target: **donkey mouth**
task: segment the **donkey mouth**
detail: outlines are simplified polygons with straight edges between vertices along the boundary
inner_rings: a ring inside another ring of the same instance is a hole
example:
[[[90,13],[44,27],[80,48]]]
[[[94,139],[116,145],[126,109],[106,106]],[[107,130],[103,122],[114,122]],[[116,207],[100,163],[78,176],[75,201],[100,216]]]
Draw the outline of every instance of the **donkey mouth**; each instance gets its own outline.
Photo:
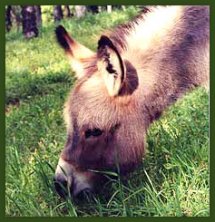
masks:
[[[88,191],[86,192],[92,191],[93,187],[92,180],[91,182],[92,173],[86,172],[88,171],[83,171],[77,170],[74,166],[67,162],[62,159],[60,159],[56,170],[55,175],[53,180],[55,189],[60,196],[64,198],[69,197],[76,197],[83,191]]]
[[[53,181],[56,192],[58,193],[60,197],[64,198],[68,197],[71,192],[70,187],[68,190],[68,182],[66,180],[62,181],[59,180],[54,177]]]
[[[66,198],[71,197],[79,199],[87,199],[93,195],[93,190],[91,186],[87,183],[81,183],[73,178],[72,183],[70,183],[66,180],[62,178],[60,178],[54,177],[53,181],[56,192],[60,195],[59,196],[65,199]]]

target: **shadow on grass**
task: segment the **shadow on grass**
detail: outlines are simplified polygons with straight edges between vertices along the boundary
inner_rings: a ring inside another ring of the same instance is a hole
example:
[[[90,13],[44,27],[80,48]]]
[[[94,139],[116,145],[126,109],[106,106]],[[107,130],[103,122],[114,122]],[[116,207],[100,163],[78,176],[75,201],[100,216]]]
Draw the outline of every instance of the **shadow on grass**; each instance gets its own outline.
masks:
[[[10,73],[11,76],[14,76],[11,81],[9,80],[7,85],[6,83],[6,105],[13,105],[19,104],[20,100],[31,99],[31,97],[38,95],[44,96],[56,90],[57,84],[62,83],[71,84],[71,87],[74,80],[74,78],[70,74],[61,72],[63,73],[48,73],[48,74],[44,76],[40,76],[30,75],[27,73]]]

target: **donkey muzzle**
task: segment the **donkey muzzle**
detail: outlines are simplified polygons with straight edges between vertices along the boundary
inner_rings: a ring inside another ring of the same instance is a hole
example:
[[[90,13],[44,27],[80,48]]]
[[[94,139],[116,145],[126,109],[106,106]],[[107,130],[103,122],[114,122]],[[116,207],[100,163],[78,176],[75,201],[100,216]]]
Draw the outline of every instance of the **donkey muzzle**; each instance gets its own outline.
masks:
[[[61,158],[60,159],[57,166],[54,178],[54,183],[55,189],[60,196],[64,198],[68,196],[75,197],[84,196],[79,194],[83,193],[88,193],[93,192],[93,178],[94,176],[92,172],[84,171],[79,170],[72,165]]]

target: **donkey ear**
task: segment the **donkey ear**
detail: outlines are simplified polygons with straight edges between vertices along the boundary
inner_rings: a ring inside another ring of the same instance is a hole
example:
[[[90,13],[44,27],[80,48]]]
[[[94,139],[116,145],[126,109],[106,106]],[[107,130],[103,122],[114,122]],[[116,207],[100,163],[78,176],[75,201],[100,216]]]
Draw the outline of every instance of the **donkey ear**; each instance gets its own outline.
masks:
[[[77,42],[70,36],[63,26],[61,26],[61,25],[56,28],[55,32],[57,40],[60,45],[65,51],[65,52],[69,59],[71,63],[72,69],[76,72],[76,76],[80,79],[83,75],[84,77],[84,61],[87,61],[89,58],[94,57],[97,55],[89,49]]]
[[[101,36],[101,37],[98,43],[98,49],[97,53],[98,59],[98,69],[99,69],[101,73],[110,96],[114,96],[118,95],[125,79],[125,70],[123,62],[121,57],[117,49],[112,42],[107,36]]]

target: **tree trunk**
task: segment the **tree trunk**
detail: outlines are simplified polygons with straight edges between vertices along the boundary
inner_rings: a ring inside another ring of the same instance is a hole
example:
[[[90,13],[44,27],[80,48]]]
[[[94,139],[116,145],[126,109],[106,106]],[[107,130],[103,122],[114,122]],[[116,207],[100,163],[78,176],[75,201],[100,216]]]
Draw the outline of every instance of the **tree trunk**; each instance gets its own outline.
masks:
[[[87,9],[94,14],[97,13],[98,13],[98,6],[94,5],[90,6],[87,6]]]
[[[98,11],[99,13],[102,12],[102,6],[98,6]]]
[[[10,5],[8,6],[7,6],[5,15],[6,29],[8,33],[10,31],[12,26],[11,15],[11,11],[12,9]]]
[[[35,5],[35,9],[36,19],[37,25],[38,27],[42,25],[41,9],[41,6],[37,5],[36,7]]]
[[[86,6],[76,5],[75,8],[75,16],[79,18],[80,18],[84,16],[85,16],[86,10]]]
[[[22,6],[22,12],[21,10],[22,18],[22,22],[23,32],[24,36],[28,39],[35,37],[37,37],[39,33],[37,26],[36,18],[35,7],[33,6]]]
[[[107,5],[107,12],[110,13],[112,12],[112,5]]]
[[[17,29],[18,32],[21,26],[22,26],[22,22],[21,13],[22,9],[21,6],[12,6],[12,9],[11,16],[13,20],[12,22],[12,24],[14,20],[15,21]]]
[[[62,10],[61,5],[57,5],[55,6],[54,7],[54,14],[53,12],[54,16],[54,21],[56,22],[61,20],[62,18],[63,20],[63,14]]]
[[[124,5],[121,6],[121,7],[124,12],[126,10],[126,6]]]
[[[69,18],[72,17],[72,14],[70,10],[69,5],[64,5],[64,7],[65,17]]]

